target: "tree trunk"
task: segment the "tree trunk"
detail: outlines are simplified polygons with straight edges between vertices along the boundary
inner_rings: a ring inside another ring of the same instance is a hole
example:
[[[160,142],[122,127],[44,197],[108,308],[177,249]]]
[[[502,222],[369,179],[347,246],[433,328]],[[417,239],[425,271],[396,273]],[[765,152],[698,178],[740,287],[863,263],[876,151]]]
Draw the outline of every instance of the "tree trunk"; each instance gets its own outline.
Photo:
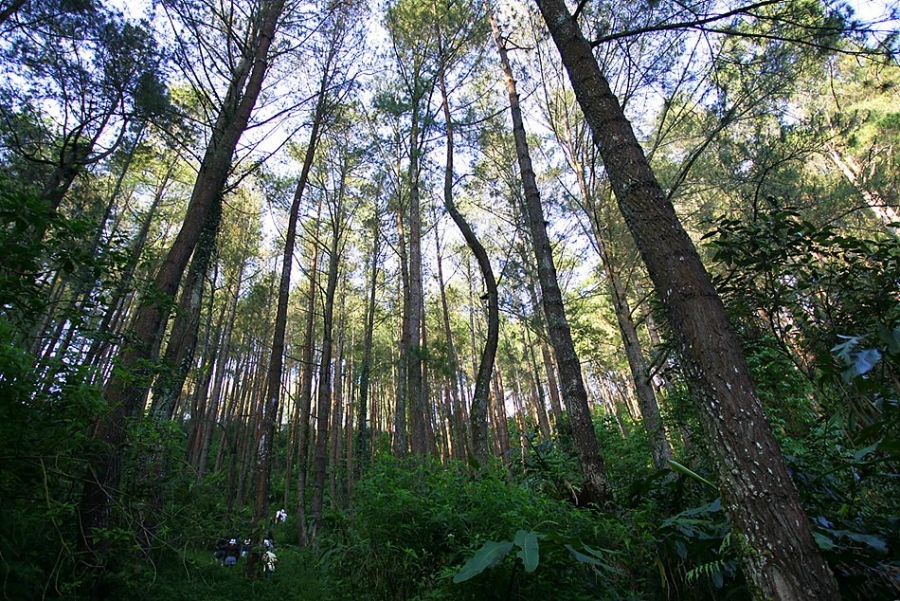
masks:
[[[300,206],[315,156],[321,128],[324,122],[327,103],[326,93],[331,74],[330,53],[321,80],[309,138],[300,175],[291,204],[283,253],[272,347],[267,373],[265,396],[265,406],[262,414],[264,423],[256,442],[255,503],[252,529],[256,531],[268,516],[268,496],[272,449],[277,425],[276,420],[282,394],[282,378],[291,274],[293,262]]]
[[[760,406],[736,335],[727,318],[725,310],[692,243],[675,214],[674,208],[657,182],[630,125],[579,28],[562,0],[536,0],[564,63],[577,98],[590,127],[620,207],[666,310],[700,417],[708,449],[713,456],[723,501],[742,556],[742,565],[755,599],[840,599],[836,581],[819,552],[782,455]]]
[[[409,403],[407,374],[408,370],[411,340],[410,325],[410,304],[409,299],[410,293],[406,238],[402,212],[398,210],[396,220],[398,232],[398,250],[400,262],[401,287],[402,303],[403,309],[400,318],[400,326],[399,355],[397,364],[396,385],[396,398],[393,429],[394,433],[393,446],[393,453],[399,457],[405,457],[408,452],[407,407]]]
[[[520,172],[524,189],[529,222],[541,289],[544,311],[548,321],[548,330],[557,358],[563,396],[584,479],[580,503],[603,505],[609,500],[610,494],[604,462],[597,443],[596,435],[589,410],[579,362],[566,318],[539,194],[532,167],[515,83],[504,44],[495,20],[492,15],[491,23],[505,76],[513,122],[513,130]]]
[[[221,207],[217,204],[210,215],[194,253],[181,295],[162,364],[162,370],[153,387],[153,400],[150,412],[159,420],[168,420],[172,419],[175,406],[180,395],[189,370],[193,362],[199,330],[201,308],[205,282],[211,259],[214,251],[221,218]]]
[[[153,360],[156,343],[168,312],[165,299],[173,299],[185,268],[210,214],[221,200],[222,191],[229,173],[235,148],[248,123],[266,73],[269,50],[285,0],[273,0],[264,7],[265,13],[251,56],[246,56],[243,62],[247,66],[230,86],[200,167],[184,222],[153,283],[154,292],[143,299],[130,328],[135,343],[121,353],[121,361],[104,389],[109,411],[97,425],[93,436],[106,447],[89,466],[79,507],[79,548],[89,553],[96,565],[104,563],[95,555],[102,543],[102,531],[111,525],[113,496],[120,479],[127,418],[139,416],[151,376],[145,365]]]
[[[368,463],[368,452],[371,429],[369,423],[368,405],[370,386],[375,311],[379,260],[380,252],[380,220],[376,210],[376,214],[372,219],[372,240],[369,295],[366,309],[362,364],[360,370],[358,401],[356,456],[356,477],[359,478],[364,473]],[[374,409],[371,414],[374,422],[375,414]]]
[[[422,331],[424,327],[424,291],[422,271],[421,236],[421,215],[419,181],[420,169],[419,165],[420,137],[419,124],[421,98],[412,107],[412,124],[409,136],[410,150],[410,158],[408,172],[410,190],[408,213],[408,263],[409,273],[408,326],[410,335],[407,359],[407,396],[409,405],[411,450],[414,454],[425,455],[428,451],[426,418],[427,420],[424,373],[424,360],[425,350],[422,338]]]
[[[245,254],[239,268],[228,311],[228,315],[223,324],[224,328],[217,350],[213,387],[207,408],[202,417],[203,421],[197,434],[198,444],[198,452],[195,464],[198,482],[206,473],[209,450],[217,422],[218,407],[225,404],[223,400],[223,387],[225,380],[225,370],[230,356],[231,346],[231,339],[244,271],[247,258]],[[235,378],[239,381],[236,373]]]
[[[306,513],[306,486],[308,471],[308,464],[313,377],[316,366],[314,362],[315,320],[318,292],[318,272],[319,254],[318,231],[312,240],[312,256],[309,271],[309,283],[306,300],[306,321],[304,335],[301,380],[300,413],[298,440],[297,493],[297,508],[298,540],[303,547],[309,543]],[[321,202],[320,200],[315,224],[318,224],[321,216]]]
[[[319,372],[316,421],[317,426],[314,459],[314,489],[311,501],[311,515],[313,522],[313,538],[321,526],[323,508],[326,473],[329,415],[331,406],[332,384],[333,325],[334,303],[340,264],[341,226],[337,222],[340,218],[339,214],[332,214],[332,237],[329,252],[329,262],[323,310],[323,339]]]
[[[486,291],[482,298],[487,302],[487,320],[488,330],[476,377],[475,388],[470,411],[472,434],[472,451],[477,462],[482,466],[486,465],[490,457],[488,434],[488,418],[490,387],[499,336],[499,312],[498,289],[489,259],[483,246],[455,204],[453,196],[453,167],[454,149],[453,129],[444,74],[442,70],[439,77],[439,85],[442,97],[442,105],[446,127],[446,159],[444,181],[444,203],[446,209],[457,226],[477,261],[483,277]],[[454,351],[453,362],[453,370],[459,369]],[[454,372],[454,388],[458,380]],[[449,343],[449,321],[447,326]]]

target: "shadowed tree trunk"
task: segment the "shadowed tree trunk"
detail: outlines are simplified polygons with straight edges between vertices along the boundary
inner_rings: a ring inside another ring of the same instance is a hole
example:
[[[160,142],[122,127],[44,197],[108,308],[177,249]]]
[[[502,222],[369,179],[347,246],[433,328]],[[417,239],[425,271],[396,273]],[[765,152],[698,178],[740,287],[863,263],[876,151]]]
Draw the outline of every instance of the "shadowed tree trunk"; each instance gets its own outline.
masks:
[[[310,416],[312,404],[312,390],[315,367],[314,358],[315,325],[316,305],[317,307],[319,249],[318,230],[312,237],[312,256],[309,271],[309,282],[306,299],[306,315],[301,372],[298,444],[297,491],[297,507],[298,539],[301,545],[307,545],[309,541],[306,512],[306,496],[310,432]],[[316,228],[321,216],[321,202],[320,200],[315,223]]]
[[[770,600],[832,600],[841,598],[834,577],[819,552],[782,455],[757,398],[739,342],[696,249],[677,218],[674,208],[657,182],[631,127],[579,28],[562,0],[536,0],[565,66],[578,101],[591,128],[618,203],[640,251],[667,314],[700,417],[707,446],[715,464],[721,496],[742,556],[742,567],[755,598]]]
[[[492,15],[491,23],[506,80],[513,123],[513,130],[520,172],[524,189],[529,223],[549,335],[557,357],[561,388],[584,479],[580,503],[603,505],[609,500],[610,494],[604,462],[598,446],[580,366],[565,313],[540,199],[531,162],[515,84],[505,47],[495,20]]]
[[[343,203],[345,180],[347,176],[345,163],[340,174],[339,188],[335,192],[336,198],[331,208],[331,242],[328,249],[329,259],[323,309],[323,339],[318,384],[316,425],[317,423],[314,459],[314,487],[310,508],[313,525],[313,539],[321,526],[324,503],[324,493],[326,473],[328,434],[332,392],[332,362],[334,333],[333,328],[334,303],[338,280],[344,235],[345,221]]]
[[[162,370],[153,387],[153,399],[151,411],[157,420],[167,420],[172,419],[175,407],[194,357],[199,330],[201,306],[207,273],[214,250],[221,217],[221,203],[217,203],[210,215],[194,253],[176,313],[176,317],[172,326],[162,364]]]
[[[155,359],[156,343],[168,314],[169,304],[174,297],[189,259],[195,248],[209,216],[221,198],[236,146],[246,128],[266,74],[269,50],[284,4],[284,0],[272,0],[264,5],[257,36],[252,48],[253,52],[245,56],[228,90],[213,130],[212,138],[203,157],[183,224],[153,283],[153,293],[143,298],[130,327],[125,348],[121,352],[118,365],[104,389],[104,396],[110,410],[97,425],[93,437],[105,445],[105,449],[89,466],[79,507],[80,530],[79,547],[90,554],[96,563],[99,558],[95,556],[102,543],[101,531],[110,525],[114,492],[120,480],[127,419],[140,414],[151,377],[146,365]]]

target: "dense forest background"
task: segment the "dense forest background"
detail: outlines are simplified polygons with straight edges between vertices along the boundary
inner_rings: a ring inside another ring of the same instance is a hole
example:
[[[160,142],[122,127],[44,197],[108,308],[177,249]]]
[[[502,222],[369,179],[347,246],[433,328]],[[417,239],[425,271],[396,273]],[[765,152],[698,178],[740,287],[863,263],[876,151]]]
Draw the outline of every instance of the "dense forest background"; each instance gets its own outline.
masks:
[[[0,0],[0,557],[0,591],[4,599],[896,599],[900,597],[900,75],[897,62],[898,6],[825,0],[595,0],[480,3],[466,0],[160,0]],[[212,545],[231,535],[252,541],[236,570],[216,565]],[[263,537],[271,530],[280,562],[272,578],[262,576]]]

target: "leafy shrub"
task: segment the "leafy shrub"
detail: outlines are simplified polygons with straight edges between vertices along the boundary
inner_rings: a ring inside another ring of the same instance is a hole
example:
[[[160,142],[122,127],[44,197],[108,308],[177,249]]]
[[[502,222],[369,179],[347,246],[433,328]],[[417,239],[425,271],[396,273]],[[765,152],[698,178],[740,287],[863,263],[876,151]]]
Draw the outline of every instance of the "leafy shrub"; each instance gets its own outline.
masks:
[[[472,476],[462,464],[444,466],[426,459],[402,461],[388,458],[380,459],[355,488],[351,512],[332,514],[320,544],[331,591],[335,598],[396,599],[611,599],[622,597],[611,583],[622,576],[611,564],[623,561],[611,552],[607,569],[594,570],[588,561],[580,561],[564,546],[571,541],[574,550],[621,548],[625,533],[617,520],[606,520],[562,502],[537,494],[511,481],[504,468],[494,467]],[[465,563],[489,541],[513,540],[519,529],[544,537],[539,566],[529,574],[518,568],[513,553],[492,567],[456,584],[451,581]],[[567,541],[552,545],[552,540]]]

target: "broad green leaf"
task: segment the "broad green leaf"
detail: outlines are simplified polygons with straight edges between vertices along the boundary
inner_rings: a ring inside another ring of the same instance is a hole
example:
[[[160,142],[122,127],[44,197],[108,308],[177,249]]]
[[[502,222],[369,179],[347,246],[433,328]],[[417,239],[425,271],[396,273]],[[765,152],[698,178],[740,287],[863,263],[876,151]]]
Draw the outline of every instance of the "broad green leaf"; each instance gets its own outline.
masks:
[[[886,542],[878,536],[874,535],[845,530],[836,530],[826,529],[826,531],[838,537],[844,537],[856,542],[862,543],[867,545],[881,553],[888,553],[888,548]]]
[[[513,546],[512,541],[488,541],[468,560],[454,577],[452,582],[459,583],[468,580],[478,575],[487,568],[492,566],[499,562],[509,553]]]
[[[609,572],[615,573],[616,569],[606,563],[595,557],[588,555],[577,550],[572,545],[566,544],[565,547],[579,562],[591,565]]]
[[[516,556],[522,560],[525,567],[525,571],[529,573],[533,572],[537,568],[539,561],[539,550],[537,534],[533,531],[527,532],[521,529],[515,533],[514,542],[520,549]]]
[[[853,458],[857,461],[861,461],[865,456],[870,454],[876,451],[881,441],[879,441],[857,451],[852,452]]]

